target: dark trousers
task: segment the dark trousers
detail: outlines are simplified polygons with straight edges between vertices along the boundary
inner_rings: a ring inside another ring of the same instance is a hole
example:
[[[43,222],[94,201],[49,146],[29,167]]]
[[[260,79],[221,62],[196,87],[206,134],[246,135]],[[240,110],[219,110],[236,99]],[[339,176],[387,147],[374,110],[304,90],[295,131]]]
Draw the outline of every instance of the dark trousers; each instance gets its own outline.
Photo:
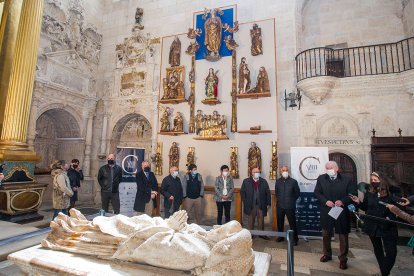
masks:
[[[66,209],[54,209],[54,214],[52,219],[53,221],[55,217],[57,217],[60,212],[61,212],[66,215],[68,215],[68,210]]]
[[[348,234],[338,234],[339,238],[339,255],[338,257],[340,261],[347,261],[347,257],[349,249],[348,236]],[[322,229],[323,245],[323,249],[324,255],[331,256],[332,256],[331,239],[332,236],[330,232],[324,229]]]
[[[287,218],[289,223],[290,230],[294,230],[294,236],[295,240],[298,240],[298,233],[296,224],[295,209],[286,209],[277,207],[277,216],[278,232],[284,232],[284,228],[285,216],[285,214]]]
[[[373,245],[375,255],[380,268],[381,274],[383,276],[388,276],[395,262],[397,253],[397,239],[394,237],[376,237],[370,236],[371,241]]]
[[[263,213],[259,206],[257,204],[251,211],[250,215],[248,217],[248,228],[249,230],[253,230],[256,217],[257,217],[258,225],[258,230],[264,230],[264,218]]]
[[[109,192],[102,192],[101,190],[101,197],[102,205],[102,209],[104,209],[107,214],[108,210],[110,201],[111,203],[113,208],[114,214],[119,214],[120,212],[120,205],[119,192],[115,193]]]
[[[230,221],[230,217],[231,201],[225,201],[223,202],[216,202],[218,215],[217,216],[217,223],[218,225],[222,225],[223,208],[224,208],[225,219],[225,223],[229,222]]]
[[[179,204],[174,201],[173,202],[169,201],[169,199],[164,197],[164,207],[165,219],[170,217],[173,214],[180,209],[181,202],[180,204]]]

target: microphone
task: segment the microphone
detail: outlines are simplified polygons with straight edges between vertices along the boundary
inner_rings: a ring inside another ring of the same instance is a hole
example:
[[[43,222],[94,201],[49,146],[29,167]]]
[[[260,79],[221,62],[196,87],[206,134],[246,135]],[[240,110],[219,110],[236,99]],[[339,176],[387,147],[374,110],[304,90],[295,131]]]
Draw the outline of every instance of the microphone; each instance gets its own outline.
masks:
[[[353,213],[357,218],[359,221],[362,221],[358,215],[358,212],[357,214],[356,209],[354,205],[353,204],[349,204],[347,207],[349,211]]]

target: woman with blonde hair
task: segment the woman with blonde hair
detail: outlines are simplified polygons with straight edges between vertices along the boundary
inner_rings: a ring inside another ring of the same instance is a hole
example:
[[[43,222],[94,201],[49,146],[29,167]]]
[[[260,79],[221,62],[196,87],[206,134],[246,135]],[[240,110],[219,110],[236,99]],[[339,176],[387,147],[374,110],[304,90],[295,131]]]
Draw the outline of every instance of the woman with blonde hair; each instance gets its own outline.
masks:
[[[67,215],[68,214],[67,210],[70,205],[70,198],[73,194],[72,188],[71,188],[69,179],[67,175],[67,171],[69,167],[69,164],[63,160],[59,160],[54,162],[51,166],[52,172],[51,172],[53,187],[53,206],[54,212],[53,219],[57,216],[59,212],[61,212]]]

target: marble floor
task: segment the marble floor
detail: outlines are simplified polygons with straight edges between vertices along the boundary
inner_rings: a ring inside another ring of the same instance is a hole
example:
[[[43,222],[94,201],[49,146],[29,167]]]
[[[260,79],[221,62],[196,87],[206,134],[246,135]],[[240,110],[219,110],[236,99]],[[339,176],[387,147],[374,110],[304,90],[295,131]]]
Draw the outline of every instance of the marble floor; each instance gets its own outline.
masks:
[[[354,229],[349,238],[350,246],[349,260],[348,262],[349,268],[344,271],[338,270],[339,262],[336,258],[328,263],[323,264],[318,261],[322,251],[322,244],[321,240],[306,240],[300,239],[298,246],[295,246],[295,275],[316,275],[320,276],[329,275],[370,275],[379,272],[378,268],[369,238],[365,234],[358,232]],[[269,275],[286,275],[286,257],[287,242],[282,242],[278,243],[274,239],[269,241],[258,238],[253,239],[253,248],[255,251],[266,252],[272,255],[272,261],[270,265]],[[397,261],[392,271],[391,275],[414,275],[414,255],[412,255],[412,248],[401,245],[398,249]],[[15,275],[24,275],[20,269],[10,261],[4,259],[0,263],[0,275],[14,276]],[[52,211],[45,210],[41,212],[46,218],[42,221],[36,222],[25,225],[26,230],[40,228],[47,226],[52,216]],[[337,241],[332,241],[333,254],[337,255],[339,245]],[[401,229],[399,235],[408,237],[414,233],[407,230]],[[39,243],[43,236],[37,237],[37,241],[32,240],[27,245],[21,244],[22,249],[31,245],[35,242]],[[213,224],[214,220],[205,220],[204,224],[209,225]]]

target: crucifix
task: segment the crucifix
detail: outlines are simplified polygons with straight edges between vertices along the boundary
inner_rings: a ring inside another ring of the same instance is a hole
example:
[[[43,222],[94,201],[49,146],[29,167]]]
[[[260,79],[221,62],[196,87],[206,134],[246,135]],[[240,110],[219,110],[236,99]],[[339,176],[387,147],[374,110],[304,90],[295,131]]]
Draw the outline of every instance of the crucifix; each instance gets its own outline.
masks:
[[[373,136],[372,134],[372,137],[375,137],[376,130],[373,128],[371,132],[372,132]]]
[[[400,128],[398,129],[399,137],[402,137],[402,130]]]

